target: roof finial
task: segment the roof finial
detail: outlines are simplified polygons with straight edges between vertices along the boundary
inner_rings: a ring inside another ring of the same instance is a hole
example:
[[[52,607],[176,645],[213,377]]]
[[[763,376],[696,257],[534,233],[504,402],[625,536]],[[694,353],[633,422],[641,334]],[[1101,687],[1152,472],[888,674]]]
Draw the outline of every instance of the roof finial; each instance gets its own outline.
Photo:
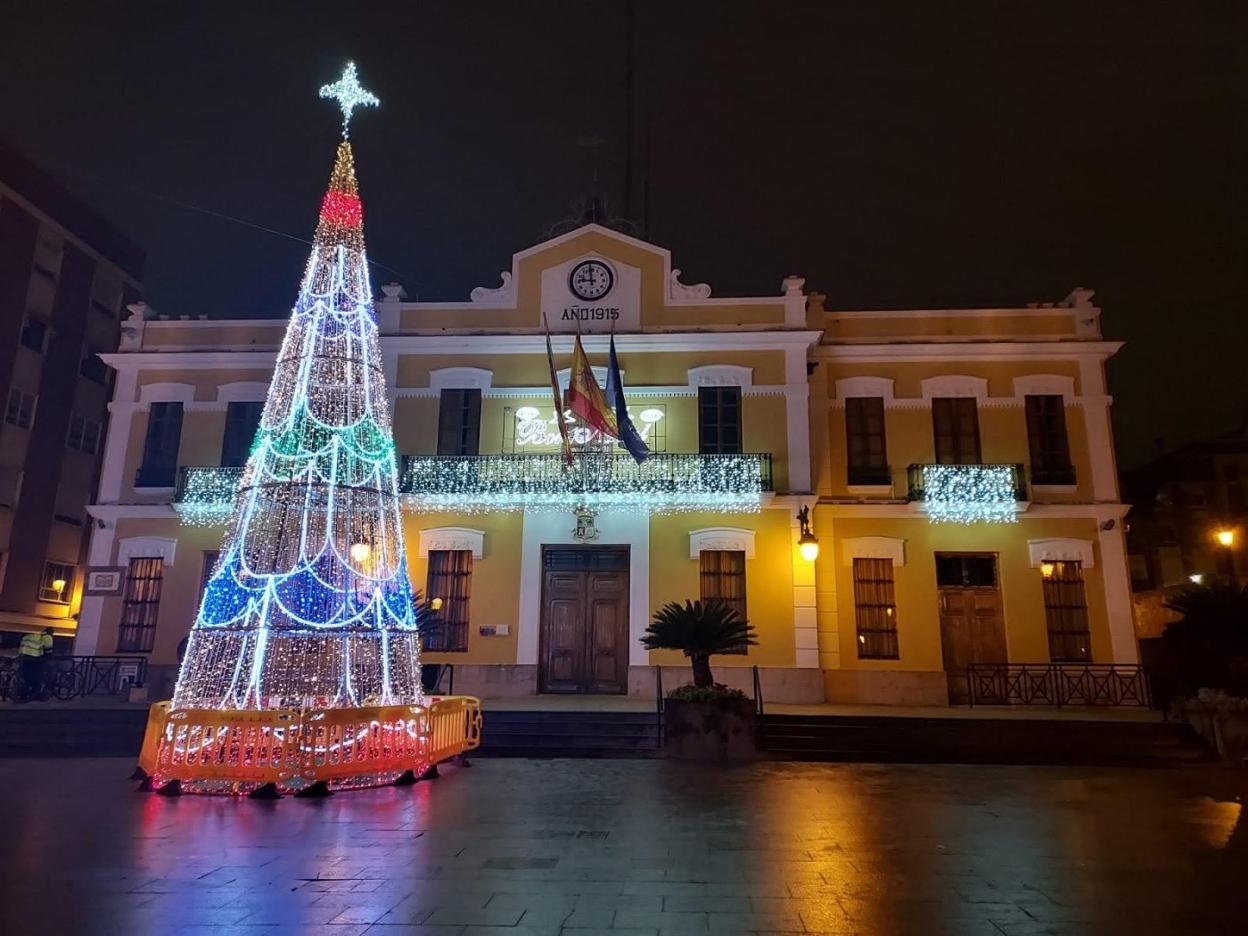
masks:
[[[337,82],[321,87],[319,94],[321,98],[336,98],[343,113],[343,139],[348,137],[349,124],[354,108],[358,106],[379,106],[379,99],[359,83],[355,63],[348,62],[341,77]]]

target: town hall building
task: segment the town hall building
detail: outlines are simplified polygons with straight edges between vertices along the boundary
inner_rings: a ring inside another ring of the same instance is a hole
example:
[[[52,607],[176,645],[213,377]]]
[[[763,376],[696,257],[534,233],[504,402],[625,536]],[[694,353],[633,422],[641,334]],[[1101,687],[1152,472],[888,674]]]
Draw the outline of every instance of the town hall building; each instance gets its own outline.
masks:
[[[423,659],[454,665],[456,691],[489,699],[548,693],[618,694],[654,698],[657,666],[669,688],[689,679],[679,653],[645,650],[639,640],[654,612],[669,601],[717,597],[738,606],[757,630],[757,646],[712,660],[717,679],[748,689],[756,666],[767,701],[938,704],[966,702],[973,667],[1058,662],[1075,666],[1138,662],[1104,366],[1121,344],[1103,339],[1091,291],[1077,289],[1063,302],[1005,309],[875,311],[834,309],[790,275],[768,296],[718,298],[707,284],[686,284],[664,249],[592,223],[517,253],[497,288],[475,288],[466,302],[409,302],[398,285],[383,286],[377,312],[400,471],[410,578],[434,611]],[[154,696],[168,697],[182,644],[221,545],[233,495],[251,446],[286,322],[159,318],[135,304],[118,353],[104,356],[116,374],[82,605],[77,611],[75,653],[146,658]],[[642,463],[571,420],[576,461],[564,467],[547,355],[548,326],[560,385],[565,389],[577,331],[602,384],[613,334],[631,419],[653,454]]]

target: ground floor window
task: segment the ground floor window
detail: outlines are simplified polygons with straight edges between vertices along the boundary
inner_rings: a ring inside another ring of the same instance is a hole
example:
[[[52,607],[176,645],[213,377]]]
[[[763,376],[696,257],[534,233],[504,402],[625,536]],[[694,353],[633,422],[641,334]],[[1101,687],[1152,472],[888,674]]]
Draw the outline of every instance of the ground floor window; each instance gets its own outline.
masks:
[[[1076,561],[1047,561],[1041,564],[1046,619],[1051,660],[1055,662],[1070,661],[1087,661],[1091,660],[1089,623],[1081,562]]]
[[[746,620],[745,552],[739,550],[704,550],[699,553],[700,571],[700,599],[704,601],[711,599],[719,599],[734,608],[742,620]],[[734,652],[745,654],[748,648],[743,646]]]
[[[433,623],[426,636],[425,648],[432,651],[467,651],[468,645],[469,610],[472,566],[472,552],[468,550],[430,550],[426,594],[426,598],[433,610]]]
[[[897,659],[899,655],[894,587],[893,560],[888,558],[855,558],[853,562],[854,592],[858,653],[860,659]]]
[[[117,652],[150,652],[153,648],[163,581],[163,559],[159,557],[132,558],[128,566]]]
[[[705,550],[700,553],[700,596],[701,600],[719,599],[733,607],[742,618],[746,620],[745,553],[738,550]]]

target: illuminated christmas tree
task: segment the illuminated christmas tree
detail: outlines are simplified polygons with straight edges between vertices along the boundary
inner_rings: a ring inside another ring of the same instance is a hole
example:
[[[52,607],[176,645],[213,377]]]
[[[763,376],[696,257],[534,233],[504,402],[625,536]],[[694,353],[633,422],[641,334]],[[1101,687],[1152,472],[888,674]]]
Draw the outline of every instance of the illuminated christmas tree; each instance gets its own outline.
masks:
[[[176,708],[270,709],[351,707],[421,703],[419,652],[400,513],[398,474],[363,237],[362,211],[347,130],[353,108],[379,102],[358,84],[353,64],[339,82],[321,89],[321,96],[338,99],[344,115],[343,131],[298,298],[280,350],[259,429],[237,491],[229,529],[192,630],[173,701]]]

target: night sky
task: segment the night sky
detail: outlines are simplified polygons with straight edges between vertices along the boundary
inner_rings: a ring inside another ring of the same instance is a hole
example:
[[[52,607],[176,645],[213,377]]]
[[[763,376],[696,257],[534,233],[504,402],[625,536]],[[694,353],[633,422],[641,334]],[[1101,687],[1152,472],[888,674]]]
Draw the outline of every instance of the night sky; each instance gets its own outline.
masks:
[[[889,8],[867,3],[635,3],[632,197],[625,191],[627,4],[615,2],[273,3],[41,3],[6,13],[0,44],[0,133],[147,248],[148,299],[163,314],[224,317],[284,316],[293,302],[338,132],[337,112],[315,94],[351,57],[383,106],[358,114],[353,129],[370,252],[378,284],[397,279],[422,299],[464,299],[475,285],[495,286],[512,253],[538,241],[600,188],[614,212],[644,223],[647,239],[670,248],[686,282],[710,282],[718,295],[775,294],[784,275],[798,273],[835,308],[982,306],[1061,300],[1074,285],[1095,288],[1106,334],[1129,342],[1109,372],[1123,464],[1149,457],[1159,436],[1169,445],[1237,427],[1248,416],[1245,185],[1248,162],[1248,25],[1242,3],[917,4]]]

